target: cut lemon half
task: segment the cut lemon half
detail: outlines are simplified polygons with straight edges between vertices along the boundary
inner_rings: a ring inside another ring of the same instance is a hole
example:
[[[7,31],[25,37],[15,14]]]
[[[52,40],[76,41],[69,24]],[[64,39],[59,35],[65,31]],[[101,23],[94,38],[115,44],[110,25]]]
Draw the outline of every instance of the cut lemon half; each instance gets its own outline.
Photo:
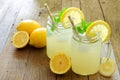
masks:
[[[69,57],[63,53],[58,53],[52,57],[50,61],[50,68],[53,73],[60,74],[64,74],[65,73],[70,69],[71,65],[70,57]]]
[[[110,37],[111,33],[111,29],[109,25],[109,24],[104,21],[100,20],[96,21],[90,24],[90,25],[86,30],[86,35],[89,39],[89,37],[94,37],[92,36],[98,33],[100,33],[100,37],[102,40],[102,42],[106,42]]]
[[[60,18],[60,21],[63,27],[65,28],[69,28],[71,24],[68,18],[68,16],[71,16],[73,20],[75,25],[81,23],[81,20],[85,18],[84,17],[83,13],[79,8],[71,7],[69,8],[63,12],[63,13]]]
[[[99,73],[104,76],[108,77],[112,76],[115,71],[116,67],[116,66],[113,60],[111,59],[110,59],[106,62],[101,63],[99,69]],[[102,61],[106,60],[104,59],[106,58],[102,58]]]
[[[23,31],[20,31],[16,32],[13,36],[12,41],[14,42],[12,42],[15,47],[18,48],[22,48],[26,46],[28,44],[29,40],[29,34],[27,32]]]

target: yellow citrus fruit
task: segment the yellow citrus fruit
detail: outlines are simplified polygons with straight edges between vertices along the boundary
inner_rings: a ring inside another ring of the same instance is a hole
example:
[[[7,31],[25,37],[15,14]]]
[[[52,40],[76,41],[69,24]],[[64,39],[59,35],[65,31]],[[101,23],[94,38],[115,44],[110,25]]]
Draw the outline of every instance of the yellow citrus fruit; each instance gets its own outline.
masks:
[[[71,24],[68,18],[68,16],[71,16],[72,20],[73,20],[75,25],[81,23],[81,20],[84,19],[84,16],[82,11],[78,8],[74,7],[71,7],[69,8],[63,12],[63,13],[60,18],[60,21],[64,28],[66,28],[70,27]]]
[[[109,61],[103,62],[106,58],[102,58],[102,63],[100,65],[99,69],[99,73],[104,76],[108,77],[112,76],[115,71],[116,67],[116,66],[113,60],[111,59],[107,60]]]
[[[71,65],[70,57],[66,55],[63,53],[58,53],[56,54],[51,58],[50,63],[50,68],[53,73],[60,74],[64,74],[65,73],[70,69]]]
[[[13,45],[17,48],[23,48],[24,47],[28,44],[29,40],[29,34],[27,32],[23,31],[20,31],[16,32],[13,36],[12,41]]]
[[[109,25],[109,24],[104,21],[100,20],[96,20],[98,21],[95,21],[89,25],[89,26],[86,30],[86,35],[88,38],[91,37],[95,36],[95,34],[99,33],[100,35],[101,40],[102,38],[102,42],[106,42],[110,37],[111,33],[111,29]]]
[[[30,45],[31,45],[37,48],[41,48],[46,46],[46,28],[40,28],[36,29],[31,33],[30,38]]]
[[[16,28],[18,31],[25,31],[29,33],[30,35],[32,31],[36,29],[41,27],[41,26],[37,21],[33,20],[23,20],[23,22],[22,20]]]

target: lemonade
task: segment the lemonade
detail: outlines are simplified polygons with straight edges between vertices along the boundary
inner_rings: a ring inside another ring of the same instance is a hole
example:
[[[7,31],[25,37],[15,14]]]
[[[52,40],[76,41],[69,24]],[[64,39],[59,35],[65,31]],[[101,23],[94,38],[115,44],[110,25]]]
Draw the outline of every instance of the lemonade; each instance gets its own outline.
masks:
[[[71,42],[72,42],[71,47],[72,47],[71,51],[72,49],[71,54],[72,68],[73,72],[74,72],[81,75],[88,75],[93,74],[97,72],[98,72],[99,67],[100,63],[100,56],[101,50],[100,52],[101,48],[101,42],[100,40],[93,42],[89,42],[77,41],[73,38]]]
[[[54,54],[61,52],[64,53],[69,56],[70,56],[70,40],[72,36],[72,29],[71,24],[68,18],[68,15],[72,16],[76,24],[81,23],[81,20],[84,19],[84,16],[82,12],[79,8],[71,7],[70,8],[66,8],[60,11],[57,15],[55,14],[51,15],[50,17],[50,19],[52,15],[52,17],[51,21],[48,17],[47,33],[47,54],[50,59]],[[50,14],[49,8],[48,11]],[[47,6],[46,6],[47,8],[49,7]]]
[[[66,54],[70,56],[70,51],[69,53],[70,49],[69,51],[70,47],[69,49],[70,45],[70,39],[72,35],[72,29],[70,28],[66,29],[62,28],[59,24],[58,27],[59,25],[58,30],[52,31],[48,25],[47,28],[47,55],[50,59],[54,54],[61,52]]]
[[[71,62],[72,70],[74,73],[82,75],[89,75],[97,73],[99,71],[102,75],[107,76],[108,76],[109,73],[109,76],[113,74],[115,70],[115,65],[109,66],[109,64],[113,64],[113,62],[109,61],[110,55],[109,57],[110,53],[109,51],[110,49],[109,45],[107,49],[108,50],[106,58],[107,59],[105,63],[101,63],[101,53],[102,45],[103,43],[108,41],[110,37],[111,33],[111,31],[110,27],[107,22],[100,20],[99,20],[92,22],[86,22],[84,18],[84,16],[82,12],[79,8],[72,7],[64,9],[59,13],[58,13],[57,17],[51,14],[51,13],[47,5],[46,6],[46,7],[50,16],[51,20],[48,17],[47,32],[47,56],[52,59],[50,59],[50,68],[52,71],[53,72],[57,74],[61,74],[66,73],[67,70],[65,66],[66,66],[67,62],[63,61],[65,60],[65,56],[69,56],[70,57],[70,61],[67,61],[70,62]],[[63,59],[61,55],[57,55],[58,57],[54,56],[59,53],[61,53],[65,54],[64,59]],[[110,68],[108,72],[107,70],[108,66]],[[63,67],[62,60],[64,64],[64,66]],[[63,73],[61,73],[61,69],[62,71]],[[64,70],[65,72],[63,72]],[[107,69],[104,69],[105,68]]]

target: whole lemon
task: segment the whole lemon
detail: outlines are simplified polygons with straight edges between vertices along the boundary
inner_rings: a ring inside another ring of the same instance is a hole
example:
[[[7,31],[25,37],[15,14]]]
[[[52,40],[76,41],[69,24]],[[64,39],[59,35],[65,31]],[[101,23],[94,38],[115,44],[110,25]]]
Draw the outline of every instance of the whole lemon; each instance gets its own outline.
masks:
[[[30,45],[31,45],[37,48],[41,48],[46,46],[46,28],[40,28],[36,29],[31,33],[30,38]]]
[[[16,28],[18,31],[25,31],[29,33],[27,34],[31,34],[33,30],[34,30],[41,27],[41,26],[37,21],[33,20],[24,20],[20,22]]]

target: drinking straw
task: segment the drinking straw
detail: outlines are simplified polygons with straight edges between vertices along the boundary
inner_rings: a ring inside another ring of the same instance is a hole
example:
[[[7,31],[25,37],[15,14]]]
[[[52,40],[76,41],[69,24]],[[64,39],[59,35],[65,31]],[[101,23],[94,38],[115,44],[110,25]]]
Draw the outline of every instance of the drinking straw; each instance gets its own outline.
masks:
[[[78,31],[77,31],[73,21],[71,17],[72,16],[68,16],[69,19],[72,25],[74,31],[77,37],[80,39],[80,37]]]
[[[54,18],[53,20],[52,14],[46,2],[45,4],[44,4],[47,10],[50,17],[52,21],[54,26],[56,27],[56,24],[54,22]]]

